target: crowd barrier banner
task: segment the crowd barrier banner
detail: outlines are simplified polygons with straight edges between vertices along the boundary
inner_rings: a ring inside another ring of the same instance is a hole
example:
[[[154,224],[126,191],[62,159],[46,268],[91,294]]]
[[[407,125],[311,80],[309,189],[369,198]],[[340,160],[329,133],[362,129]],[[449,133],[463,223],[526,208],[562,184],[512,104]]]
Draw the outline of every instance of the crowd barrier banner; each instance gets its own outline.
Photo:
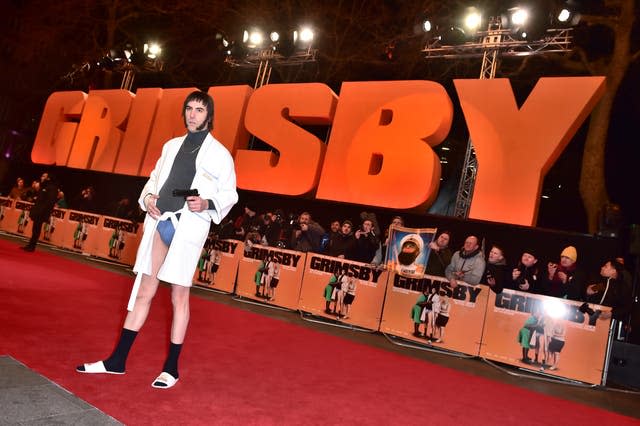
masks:
[[[306,260],[298,308],[301,311],[342,321],[342,322],[373,330],[379,330],[388,272],[368,264],[332,257],[309,253]]]
[[[95,238],[91,240],[93,243],[93,247],[85,246],[85,251],[88,250],[90,254],[122,263],[130,265],[134,264],[140,239],[139,228],[142,228],[141,224],[118,218],[106,216],[101,216],[99,222],[98,226],[95,232]]]
[[[484,327],[482,348],[480,355],[485,358],[531,370],[540,371],[557,376],[594,384],[601,384],[607,347],[610,320],[599,319],[602,312],[610,311],[610,308],[597,305],[589,305],[595,311],[592,316],[579,311],[581,303],[567,300],[509,290],[505,290],[500,294],[491,294]]]
[[[206,242],[194,276],[194,283],[198,286],[214,289],[229,293],[233,293],[235,288],[235,284],[238,271],[238,266],[244,252],[244,243],[236,240],[221,240],[208,238]]]
[[[0,197],[0,230],[9,232],[10,217],[14,217],[13,208],[13,200],[9,198],[5,197]]]
[[[254,245],[250,248],[246,246],[239,263],[236,295],[283,307],[293,310],[297,310],[302,281],[302,277],[306,259],[306,253],[259,245]]]
[[[39,241],[57,246],[63,246],[64,240],[67,236],[66,230],[68,226],[66,218],[68,214],[67,210],[55,208],[52,212],[49,221],[44,224],[40,236]]]
[[[446,278],[427,275],[420,277],[407,277],[390,271],[380,331],[389,334],[424,344],[430,343],[440,348],[477,356],[479,353],[483,321],[489,297],[490,289],[484,285],[473,286],[461,282],[453,289]]]
[[[13,212],[8,215],[8,224],[7,231],[24,236],[27,238],[31,238],[32,222],[29,215],[30,210],[34,203],[16,200],[14,206]]]
[[[75,251],[81,252],[84,254],[91,254],[95,252],[98,242],[99,237],[98,232],[101,216],[79,211],[69,210],[67,221],[68,225],[65,230],[65,236],[63,242],[63,247]]]

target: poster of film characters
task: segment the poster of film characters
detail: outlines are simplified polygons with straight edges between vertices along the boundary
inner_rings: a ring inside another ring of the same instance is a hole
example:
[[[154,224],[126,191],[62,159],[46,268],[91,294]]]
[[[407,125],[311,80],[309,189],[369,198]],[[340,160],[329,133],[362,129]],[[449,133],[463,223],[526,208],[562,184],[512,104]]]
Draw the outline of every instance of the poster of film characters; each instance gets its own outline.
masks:
[[[304,272],[299,304],[298,309],[315,315],[373,330],[378,330],[380,322],[388,272],[382,268],[369,264],[316,254],[308,254]]]
[[[432,345],[449,350],[477,355],[482,331],[482,325],[488,299],[488,287],[481,285],[470,285],[459,281],[454,287],[446,278],[425,274],[430,251],[429,245],[433,240],[437,230],[433,228],[418,228],[390,227],[386,264],[389,270],[389,282],[387,289],[384,311],[380,330],[385,333],[411,340],[421,344]]]

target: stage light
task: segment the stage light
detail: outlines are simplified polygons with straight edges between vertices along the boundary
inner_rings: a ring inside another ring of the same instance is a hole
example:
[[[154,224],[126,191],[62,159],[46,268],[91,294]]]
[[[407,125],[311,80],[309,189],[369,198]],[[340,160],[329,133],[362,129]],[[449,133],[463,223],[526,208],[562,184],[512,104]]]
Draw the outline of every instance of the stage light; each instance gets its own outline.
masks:
[[[264,38],[263,33],[259,30],[256,29],[249,31],[245,42],[248,48],[257,48],[261,46],[264,40]]]
[[[301,44],[309,44],[313,41],[314,37],[314,33],[312,29],[308,27],[303,27],[298,31],[294,31],[293,35],[294,43]]]
[[[564,8],[563,8],[558,15],[558,21],[563,22],[567,22],[569,19],[571,15],[570,11],[568,9]]]
[[[270,33],[270,40],[275,43],[279,41],[280,37],[279,33],[274,31]]]
[[[425,19],[422,25],[422,28],[424,32],[430,32],[432,28],[432,24],[431,24],[430,20],[427,19],[426,21]]]
[[[160,56],[162,50],[159,44],[155,43],[148,43],[150,44],[145,43],[144,46],[143,50],[147,57],[151,59],[155,59],[159,56]]]
[[[468,31],[473,32],[477,31],[480,26],[482,22],[482,17],[479,11],[474,8],[467,9],[467,13],[464,18],[464,26]]]
[[[511,21],[514,26],[521,26],[525,25],[529,17],[529,14],[527,10],[520,8],[514,8],[510,10],[511,14]]]

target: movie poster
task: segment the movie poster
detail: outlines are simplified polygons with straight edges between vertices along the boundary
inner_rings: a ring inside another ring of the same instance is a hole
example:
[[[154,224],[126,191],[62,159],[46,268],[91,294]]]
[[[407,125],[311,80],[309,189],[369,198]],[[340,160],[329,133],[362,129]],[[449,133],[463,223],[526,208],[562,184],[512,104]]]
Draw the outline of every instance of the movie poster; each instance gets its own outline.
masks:
[[[229,293],[234,292],[239,261],[244,251],[244,243],[237,240],[219,240],[211,237],[205,242],[194,276],[194,281],[195,285],[218,290]]]
[[[601,318],[602,312],[610,311],[610,308],[597,305],[590,305],[593,314],[580,312],[580,302],[521,292],[507,289],[500,294],[491,294],[485,322],[483,336],[482,357],[527,369],[599,385],[601,382],[607,346],[610,320]]]
[[[404,338],[422,344],[472,355],[478,355],[482,333],[483,322],[490,291],[486,285],[471,285],[462,283],[453,288],[446,278],[428,275],[417,277],[407,277],[392,271],[390,273],[380,331],[384,333]]]
[[[304,273],[298,310],[319,316],[373,330],[379,330],[383,303],[388,275],[388,271],[369,264],[316,254],[309,253],[307,257]]]
[[[430,250],[429,243],[435,238],[436,228],[413,228],[397,227],[391,226],[389,232],[389,240],[387,249],[386,262],[388,269],[405,276],[419,276],[425,273]]]
[[[123,219],[106,216],[102,216],[98,227],[95,232],[96,236],[95,242],[89,253],[93,255],[128,265],[134,265],[141,234],[138,231],[142,228],[142,224]]]
[[[239,264],[236,294],[245,298],[253,299],[261,302],[294,310],[298,307],[302,277],[306,259],[306,253],[255,244],[251,247],[246,246]]]

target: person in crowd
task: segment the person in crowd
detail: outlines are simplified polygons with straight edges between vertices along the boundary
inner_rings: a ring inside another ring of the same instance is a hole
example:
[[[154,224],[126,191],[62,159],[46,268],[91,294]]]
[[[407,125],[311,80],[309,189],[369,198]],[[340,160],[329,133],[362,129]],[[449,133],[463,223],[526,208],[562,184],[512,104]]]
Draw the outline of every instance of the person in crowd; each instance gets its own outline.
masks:
[[[479,244],[479,240],[477,236],[471,235],[466,238],[463,246],[461,250],[455,252],[452,257],[451,261],[445,270],[445,276],[450,282],[451,287],[454,288],[457,286],[457,281],[462,281],[468,284],[475,285],[480,283],[485,267],[485,260]]]
[[[561,252],[559,263],[548,262],[547,273],[548,282],[546,290],[546,294],[549,296],[568,299],[578,301],[583,299],[584,287],[586,280],[586,274],[577,266],[577,252],[576,248],[572,246],[568,246]]]
[[[341,222],[338,220],[333,220],[330,224],[329,231],[324,233],[321,240],[320,249],[322,253],[327,254],[332,237],[333,238],[340,233],[341,229]]]
[[[119,200],[117,202],[115,208],[113,211],[114,218],[115,217],[123,219],[131,220],[133,215],[133,210],[131,205],[131,201],[129,197],[124,196]]]
[[[525,249],[522,254],[519,263],[512,271],[508,284],[508,288],[524,292],[539,294],[544,294],[544,272],[541,270],[536,253],[533,249]]]
[[[340,232],[333,234],[325,252],[326,255],[341,258],[345,258],[346,254],[352,252],[355,244],[355,238],[352,232],[352,222],[349,220],[345,220],[340,227]]]
[[[484,273],[480,282],[489,286],[493,292],[498,294],[502,292],[508,279],[509,279],[508,274],[509,274],[506,260],[503,249],[495,244],[491,246],[488,256]]]
[[[354,232],[355,243],[352,247],[351,253],[347,252],[346,258],[365,263],[371,263],[374,257],[380,243],[379,237],[375,234],[373,220],[366,218],[362,223],[359,229]]]
[[[282,231],[281,224],[275,220],[275,215],[271,212],[266,212],[262,217],[262,221],[258,229],[259,234],[262,236],[262,244],[274,247],[279,243]]]
[[[8,197],[14,199],[18,200],[22,200],[25,194],[26,190],[24,186],[24,182],[23,178],[19,177],[16,180],[16,185],[11,189],[9,194]]]
[[[196,90],[188,95],[183,103],[182,113],[187,131],[187,135],[169,140],[163,147],[161,156],[143,189],[138,203],[147,213],[134,267],[137,274],[120,338],[113,353],[105,360],[78,366],[76,371],[84,373],[124,374],[127,357],[134,340],[146,319],[160,280],[170,284],[173,314],[168,355],[160,374],[152,383],[152,388],[167,389],[173,387],[179,379],[178,360],[186,333],[189,320],[189,294],[201,250],[208,236],[211,221],[219,224],[238,200],[233,158],[227,149],[211,135],[214,109],[213,99],[207,93]],[[175,189],[197,189],[200,195],[174,196]]]
[[[32,234],[29,242],[21,248],[28,252],[34,252],[42,230],[43,224],[49,221],[52,212],[56,204],[58,189],[58,184],[49,173],[46,172],[41,175],[39,187],[40,189],[38,193],[35,197],[35,202],[30,211],[30,217],[33,222],[32,229]]]
[[[257,231],[260,226],[260,222],[257,213],[256,209],[250,204],[246,204],[243,210],[243,214],[237,217],[234,222],[234,230],[236,239],[243,240],[247,240],[247,234],[253,231]]]
[[[429,243],[430,252],[425,273],[430,275],[441,276],[445,276],[446,267],[450,264],[453,254],[449,246],[451,235],[450,231],[445,230],[439,233],[439,234],[434,240]]]
[[[304,252],[312,252],[319,253],[322,236],[325,232],[321,225],[312,220],[312,215],[308,212],[302,212],[298,218],[298,225],[299,229],[296,229],[292,232],[290,245],[293,250]]]
[[[34,180],[29,188],[28,188],[24,191],[22,199],[29,202],[35,203],[38,193],[40,189],[40,181],[38,180]]]
[[[73,200],[72,207],[73,209],[85,212],[97,212],[97,201],[95,188],[91,184],[81,190],[77,197]]]
[[[586,287],[584,300],[586,303],[581,307],[581,311],[586,312],[592,315],[591,309],[588,305],[589,303],[612,307],[611,312],[602,312],[598,318],[605,319],[612,318],[623,322],[631,311],[633,306],[632,288],[631,283],[624,280],[624,267],[617,259],[609,259],[603,265],[600,270],[600,274],[601,280],[597,283],[591,284]]]
[[[65,196],[64,192],[60,189],[59,188],[57,196],[56,207],[62,209],[68,209],[68,204],[65,198]]]
[[[376,265],[380,265],[386,262],[387,251],[388,247],[389,239],[389,231],[390,227],[404,227],[404,219],[400,216],[394,216],[391,221],[389,226],[385,229],[384,234],[384,241],[381,241],[380,245],[379,245],[373,260],[372,263]]]

